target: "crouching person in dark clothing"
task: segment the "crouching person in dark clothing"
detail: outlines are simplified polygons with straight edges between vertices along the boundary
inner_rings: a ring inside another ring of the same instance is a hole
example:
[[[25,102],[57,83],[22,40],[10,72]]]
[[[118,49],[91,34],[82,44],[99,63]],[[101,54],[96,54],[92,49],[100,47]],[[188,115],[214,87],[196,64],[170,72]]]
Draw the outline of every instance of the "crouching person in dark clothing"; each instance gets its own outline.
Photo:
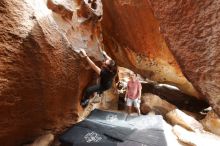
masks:
[[[102,52],[104,57],[105,57],[105,61],[103,63],[102,67],[100,68],[88,57],[85,51],[86,50],[81,50],[82,55],[86,58],[87,61],[92,68],[100,77],[100,83],[96,85],[91,86],[86,89],[84,96],[81,101],[81,105],[82,107],[86,107],[87,106],[89,102],[89,98],[92,94],[96,92],[101,93],[111,88],[112,84],[112,83],[117,72],[117,66],[114,60],[113,60],[104,52]]]

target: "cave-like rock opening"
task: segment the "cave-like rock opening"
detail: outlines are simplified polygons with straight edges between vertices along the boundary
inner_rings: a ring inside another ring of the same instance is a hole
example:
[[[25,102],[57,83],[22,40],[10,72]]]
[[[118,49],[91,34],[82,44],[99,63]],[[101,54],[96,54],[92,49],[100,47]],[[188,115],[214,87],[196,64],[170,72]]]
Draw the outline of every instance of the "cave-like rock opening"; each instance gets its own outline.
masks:
[[[125,113],[125,103],[120,104],[120,96],[123,98],[124,93],[120,95],[117,90],[120,80],[127,83],[129,73],[133,72],[139,75],[142,86],[141,114],[151,114],[162,115],[170,124],[183,126],[172,126],[166,123],[167,127],[172,135],[172,140],[179,138],[183,142],[190,142],[195,145],[218,139],[220,123],[219,121],[220,65],[218,38],[219,34],[219,4],[217,0],[209,2],[204,0],[198,1],[188,1],[142,0],[27,0],[20,1],[3,0],[0,3],[0,31],[0,98],[0,145],[7,146],[13,146],[31,143],[40,135],[48,134],[36,140],[34,145],[43,145],[52,141],[52,145],[59,145],[58,136],[68,127],[84,119],[95,108],[118,111],[119,107]],[[104,58],[101,53],[103,50],[120,66],[118,79],[113,82],[112,88],[102,94],[94,94],[92,98],[92,104],[88,106],[87,110],[81,107],[80,102],[87,87],[97,83],[98,76],[88,64],[85,58],[80,55],[81,48],[85,50],[87,55],[100,67]],[[205,136],[210,137],[205,141],[201,140]],[[217,135],[213,135],[202,130],[209,131]]]

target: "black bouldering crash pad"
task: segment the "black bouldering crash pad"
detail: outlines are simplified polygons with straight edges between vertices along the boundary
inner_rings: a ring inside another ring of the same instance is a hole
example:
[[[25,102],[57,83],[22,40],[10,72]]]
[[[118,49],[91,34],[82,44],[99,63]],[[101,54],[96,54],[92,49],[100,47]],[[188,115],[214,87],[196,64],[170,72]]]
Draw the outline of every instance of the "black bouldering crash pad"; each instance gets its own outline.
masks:
[[[105,143],[106,144],[110,144],[115,143],[115,140],[112,139],[94,131],[87,128],[79,127],[80,126],[75,126],[65,132],[65,134],[60,137],[60,142],[66,145],[84,145],[91,145],[99,143],[101,144]]]
[[[120,121],[120,123],[116,124],[112,124],[101,122],[94,121],[90,120],[85,120],[78,124],[78,126],[90,129],[97,132],[110,137],[119,141],[123,141],[126,140],[127,136],[134,132],[136,130],[132,126],[128,124],[124,121]]]
[[[85,120],[76,124],[71,128],[65,132],[60,136],[60,140],[62,144],[69,146],[128,146],[166,146],[166,140],[164,135],[163,126],[163,120],[162,116],[129,116],[125,113],[119,112],[114,112],[106,111],[95,109],[91,113]]]
[[[143,116],[145,115],[137,116],[130,116],[128,115],[126,119],[126,122],[130,125],[131,125],[135,128],[140,130],[143,129],[150,129],[159,130],[163,130],[163,117],[159,115],[151,115]]]

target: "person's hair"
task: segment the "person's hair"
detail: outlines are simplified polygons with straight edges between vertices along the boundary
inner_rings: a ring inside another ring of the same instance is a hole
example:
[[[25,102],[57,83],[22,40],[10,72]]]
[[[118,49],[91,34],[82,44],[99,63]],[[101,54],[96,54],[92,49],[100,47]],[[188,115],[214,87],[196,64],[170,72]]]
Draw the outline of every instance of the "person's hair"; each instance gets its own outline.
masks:
[[[130,73],[129,76],[133,76],[133,74],[136,78],[137,74],[135,73]]]
[[[110,64],[107,64],[105,68],[109,70],[111,72],[115,74],[116,74],[118,69],[117,66],[117,65],[114,60],[109,60]]]

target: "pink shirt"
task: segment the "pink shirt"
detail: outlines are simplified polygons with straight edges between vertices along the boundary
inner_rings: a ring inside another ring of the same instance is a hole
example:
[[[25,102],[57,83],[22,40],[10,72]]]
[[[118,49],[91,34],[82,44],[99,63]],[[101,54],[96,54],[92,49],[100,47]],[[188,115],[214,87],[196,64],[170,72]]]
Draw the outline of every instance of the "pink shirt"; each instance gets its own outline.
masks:
[[[127,88],[127,97],[131,99],[135,99],[138,98],[139,94],[139,90],[143,88],[142,87],[139,81],[137,80],[133,81],[128,81]]]

